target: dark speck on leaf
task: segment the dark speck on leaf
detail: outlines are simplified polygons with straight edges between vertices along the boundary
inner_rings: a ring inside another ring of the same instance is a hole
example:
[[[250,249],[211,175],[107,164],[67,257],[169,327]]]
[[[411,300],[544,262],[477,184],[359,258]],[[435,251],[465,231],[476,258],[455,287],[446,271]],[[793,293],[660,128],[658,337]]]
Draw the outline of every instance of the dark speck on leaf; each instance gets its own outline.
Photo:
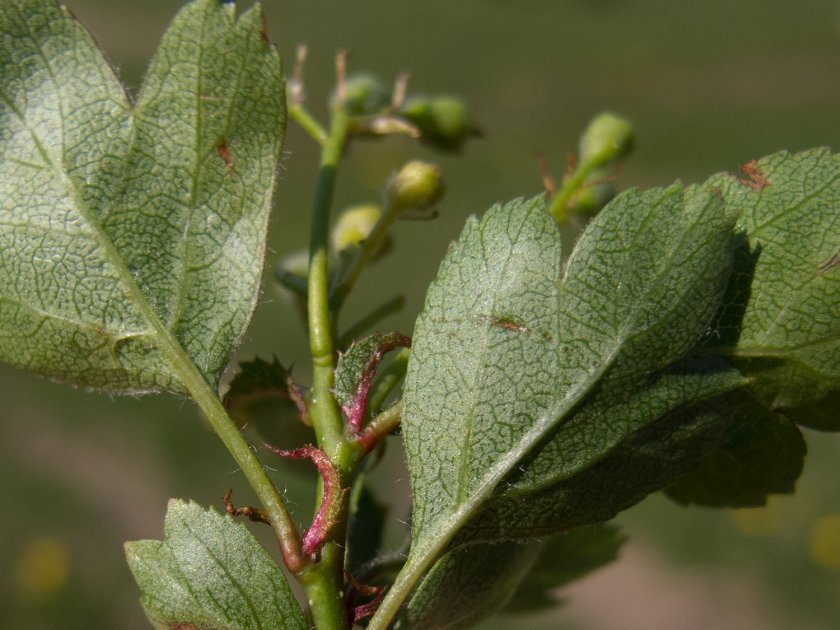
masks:
[[[493,325],[503,328],[507,330],[519,332],[528,332],[529,329],[525,326],[518,323],[509,318],[497,318],[493,320]]]
[[[226,140],[223,138],[221,138],[218,143],[216,148],[218,154],[222,159],[225,163],[228,169],[233,169],[233,161],[231,156],[229,150]]]

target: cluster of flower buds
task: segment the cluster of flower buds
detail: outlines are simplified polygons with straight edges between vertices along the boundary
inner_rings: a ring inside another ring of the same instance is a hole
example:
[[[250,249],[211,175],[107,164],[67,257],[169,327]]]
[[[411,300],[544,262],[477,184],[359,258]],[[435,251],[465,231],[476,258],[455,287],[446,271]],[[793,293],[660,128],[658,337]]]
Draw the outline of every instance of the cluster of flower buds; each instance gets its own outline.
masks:
[[[471,121],[464,100],[458,97],[445,95],[404,97],[405,82],[398,81],[398,86],[392,93],[379,78],[368,73],[358,73],[350,76],[344,81],[340,98],[337,90],[332,97],[334,104],[341,98],[341,105],[347,113],[362,120],[356,126],[357,132],[363,135],[388,135],[392,133],[413,135],[418,140],[434,149],[446,152],[459,152],[470,137],[480,135]]]
[[[477,135],[469,120],[466,106],[461,99],[445,96],[405,98],[406,76],[400,76],[392,92],[375,76],[365,72],[344,77],[344,58],[340,57],[338,85],[331,98],[331,105],[349,118],[347,140],[357,136],[407,135],[442,151],[458,151],[470,135]],[[338,215],[330,235],[332,283],[339,302],[352,286],[361,269],[369,262],[375,261],[390,250],[392,242],[389,230],[394,221],[403,218],[431,218],[435,215],[432,209],[444,195],[442,171],[438,165],[422,161],[410,161],[391,175],[384,186],[382,204],[365,204],[348,207]],[[281,259],[274,272],[282,285],[294,293],[303,309],[307,289],[308,257],[306,252],[298,252]],[[296,70],[297,75],[302,74],[302,67]]]

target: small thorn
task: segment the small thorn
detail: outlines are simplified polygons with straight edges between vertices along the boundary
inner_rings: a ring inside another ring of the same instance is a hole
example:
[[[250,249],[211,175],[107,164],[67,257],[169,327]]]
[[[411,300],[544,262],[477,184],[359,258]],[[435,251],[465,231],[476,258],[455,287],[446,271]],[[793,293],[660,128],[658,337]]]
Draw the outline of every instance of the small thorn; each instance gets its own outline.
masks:
[[[267,513],[263,510],[251,507],[235,508],[232,503],[231,498],[233,490],[230,487],[223,497],[223,501],[226,511],[230,516],[235,518],[241,515],[247,517],[252,521],[270,524],[270,519]]]

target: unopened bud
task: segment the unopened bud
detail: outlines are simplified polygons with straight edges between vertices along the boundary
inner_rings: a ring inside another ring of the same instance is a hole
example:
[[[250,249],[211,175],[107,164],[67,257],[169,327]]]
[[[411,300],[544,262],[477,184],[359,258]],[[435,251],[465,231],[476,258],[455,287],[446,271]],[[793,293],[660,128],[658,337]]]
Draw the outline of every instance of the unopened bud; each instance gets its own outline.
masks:
[[[385,192],[387,201],[391,208],[399,212],[407,210],[421,211],[431,207],[442,198],[444,191],[441,167],[435,164],[419,161],[412,161],[407,163],[397,172],[392,175],[386,186]]]
[[[344,106],[347,112],[352,115],[367,115],[379,113],[390,104],[391,97],[390,93],[378,78],[369,74],[357,74],[347,78],[345,84],[345,95]]]
[[[605,112],[597,116],[589,123],[580,140],[580,161],[590,163],[597,167],[612,163],[626,156],[632,149],[634,134],[632,124],[625,119],[609,112]]]
[[[402,108],[400,114],[415,125],[420,130],[423,141],[441,150],[454,151],[459,150],[470,135],[475,135],[476,131],[470,122],[466,105],[462,99],[449,96],[432,97],[418,97],[408,100]]]
[[[345,210],[340,216],[332,232],[332,243],[335,251],[340,252],[359,245],[362,241],[366,240],[383,213],[381,208],[372,204],[353,206]]]

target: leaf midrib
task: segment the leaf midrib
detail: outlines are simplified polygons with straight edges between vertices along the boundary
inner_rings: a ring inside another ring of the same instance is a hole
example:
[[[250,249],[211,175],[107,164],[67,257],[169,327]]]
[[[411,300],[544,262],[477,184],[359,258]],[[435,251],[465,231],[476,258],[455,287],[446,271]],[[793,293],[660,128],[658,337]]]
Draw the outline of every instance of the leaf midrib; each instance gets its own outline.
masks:
[[[466,415],[464,444],[461,450],[462,455],[457,482],[456,504],[462,504],[467,497],[469,465],[473,446],[472,441],[475,416],[475,408],[477,403],[476,396],[472,396],[470,406]],[[495,312],[498,302],[500,281],[504,276],[510,264],[511,255],[505,258],[504,264],[496,273],[491,292],[492,298],[491,307],[488,314],[491,318]],[[480,357],[486,356],[488,347],[491,327],[488,322],[480,328],[482,332]],[[482,389],[482,385],[486,377],[487,369],[481,369],[478,374],[473,384],[473,391],[477,392]],[[523,229],[524,221],[518,226],[516,233],[509,240],[512,255],[513,245]],[[488,266],[486,256],[482,256],[484,267]],[[483,228],[481,231],[482,235],[481,241],[483,253],[484,249]]]

